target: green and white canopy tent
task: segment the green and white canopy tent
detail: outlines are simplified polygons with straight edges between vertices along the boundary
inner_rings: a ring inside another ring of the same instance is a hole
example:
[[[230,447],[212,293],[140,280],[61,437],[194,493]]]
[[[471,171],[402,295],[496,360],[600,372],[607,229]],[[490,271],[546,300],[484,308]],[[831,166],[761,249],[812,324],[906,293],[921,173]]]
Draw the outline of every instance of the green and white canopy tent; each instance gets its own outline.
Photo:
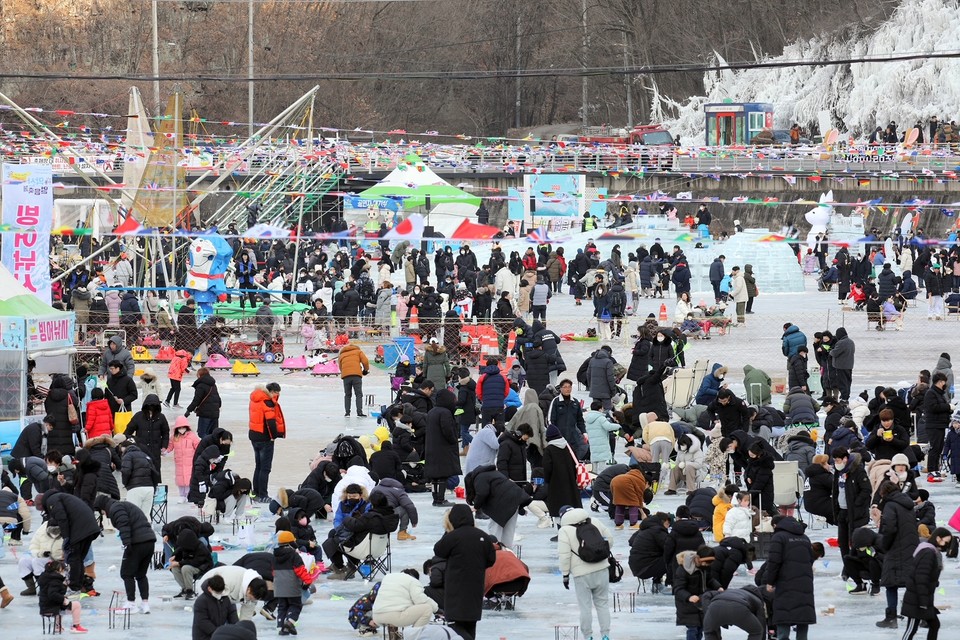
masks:
[[[359,208],[345,207],[345,220],[362,228],[367,220],[366,203],[397,202],[400,212],[399,219],[404,219],[408,213],[419,212],[425,216],[426,224],[448,237],[457,229],[465,218],[475,222],[475,214],[481,203],[480,198],[443,180],[415,154],[411,154],[388,175],[376,185],[358,194],[354,202],[360,204]]]
[[[67,372],[70,356],[75,350],[74,341],[75,313],[56,310],[39,299],[16,279],[5,266],[0,265],[0,443],[13,444],[26,420],[27,364],[28,356],[38,360],[38,370],[44,370],[40,365],[41,359],[57,362],[57,366]]]

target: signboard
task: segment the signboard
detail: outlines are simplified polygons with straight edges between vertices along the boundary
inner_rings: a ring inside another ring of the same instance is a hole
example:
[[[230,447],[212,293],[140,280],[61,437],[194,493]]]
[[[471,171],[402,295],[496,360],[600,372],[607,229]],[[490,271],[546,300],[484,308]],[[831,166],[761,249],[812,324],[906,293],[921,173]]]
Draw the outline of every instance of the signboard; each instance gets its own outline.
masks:
[[[2,167],[2,222],[18,229],[29,229],[2,233],[2,263],[24,287],[32,292],[45,304],[51,304],[51,288],[49,262],[49,245],[53,215],[53,200],[52,167],[48,165],[21,165],[4,163]]]
[[[52,349],[70,347],[74,345],[74,328],[75,318],[72,313],[61,316],[52,316],[44,318],[26,318],[27,347],[28,351],[37,351],[43,349]]]
[[[586,185],[585,175],[580,174],[528,174],[523,177],[526,197],[522,199],[528,228],[544,228],[551,231],[564,231],[579,227],[586,209],[585,189]]]

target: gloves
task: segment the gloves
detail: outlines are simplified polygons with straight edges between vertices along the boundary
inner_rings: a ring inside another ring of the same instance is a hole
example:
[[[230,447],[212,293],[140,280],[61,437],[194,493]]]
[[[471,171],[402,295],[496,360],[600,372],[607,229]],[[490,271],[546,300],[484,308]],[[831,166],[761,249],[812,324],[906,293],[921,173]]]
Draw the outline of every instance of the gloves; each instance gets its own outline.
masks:
[[[523,506],[518,509],[518,513],[521,517],[522,516],[526,515],[526,510]]]
[[[459,408],[454,412],[454,416],[458,416],[464,414],[464,410],[463,408]]]
[[[184,417],[187,418],[189,418],[190,414],[190,411],[188,411],[184,413]]]
[[[370,371],[368,370],[364,370],[362,374],[364,376],[368,375]]]
[[[569,575],[564,575],[562,579],[563,581],[563,585],[566,590],[569,590]]]

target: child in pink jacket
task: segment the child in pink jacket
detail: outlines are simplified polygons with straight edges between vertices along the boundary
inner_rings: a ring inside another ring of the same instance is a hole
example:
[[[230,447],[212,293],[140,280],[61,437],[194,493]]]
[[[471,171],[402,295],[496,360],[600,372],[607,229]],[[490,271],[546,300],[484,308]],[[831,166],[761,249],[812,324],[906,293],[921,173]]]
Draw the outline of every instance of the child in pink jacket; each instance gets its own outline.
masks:
[[[181,503],[185,501],[188,494],[193,467],[194,454],[200,441],[199,437],[193,430],[188,419],[182,415],[175,419],[173,439],[172,437],[167,452],[174,452],[175,468],[175,478],[181,498]]]
[[[171,399],[175,408],[180,408],[179,399],[181,388],[181,382],[184,374],[189,370],[191,354],[184,350],[177,350],[171,361],[168,370],[168,378],[170,382],[170,390],[163,404],[169,408]]]

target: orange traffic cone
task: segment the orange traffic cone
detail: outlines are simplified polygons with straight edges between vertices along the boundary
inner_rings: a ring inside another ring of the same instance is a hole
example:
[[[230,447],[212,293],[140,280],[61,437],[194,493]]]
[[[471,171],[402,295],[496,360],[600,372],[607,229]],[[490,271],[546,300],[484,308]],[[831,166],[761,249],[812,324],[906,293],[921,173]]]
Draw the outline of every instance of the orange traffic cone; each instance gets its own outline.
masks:
[[[416,306],[412,306],[410,310],[409,317],[409,323],[408,327],[410,331],[419,331],[419,321],[418,310]]]
[[[660,306],[659,315],[659,319],[661,322],[667,320],[668,318],[666,305],[663,302]]]

